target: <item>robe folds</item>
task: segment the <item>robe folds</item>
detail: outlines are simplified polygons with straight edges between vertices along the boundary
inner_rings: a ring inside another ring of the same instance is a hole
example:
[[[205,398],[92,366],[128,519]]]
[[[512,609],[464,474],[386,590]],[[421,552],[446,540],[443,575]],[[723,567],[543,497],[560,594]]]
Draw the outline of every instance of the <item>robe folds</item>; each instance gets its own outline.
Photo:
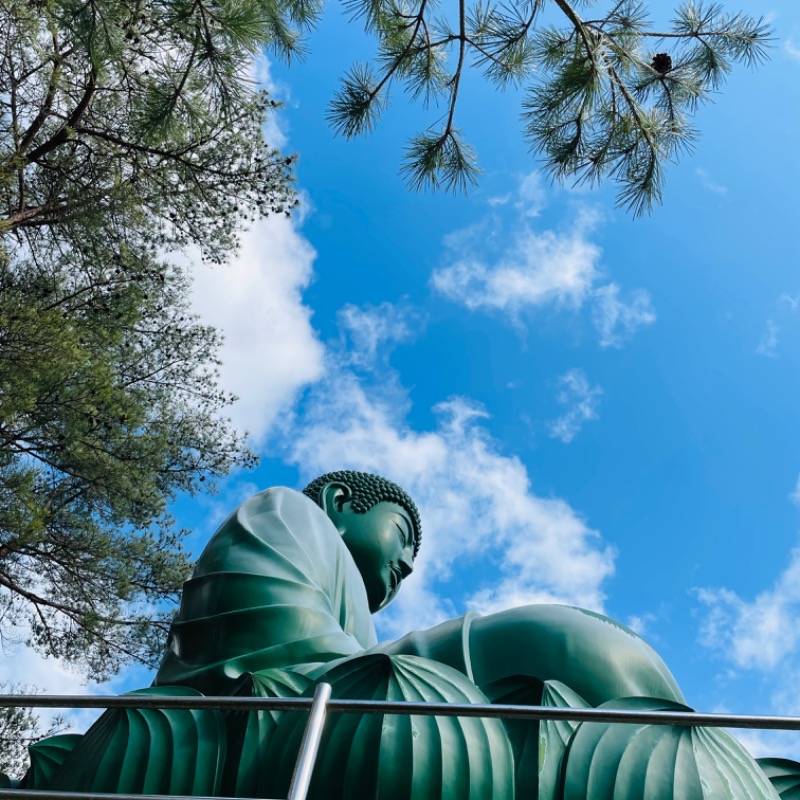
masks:
[[[566,683],[593,705],[618,697],[640,695],[685,702],[675,680],[656,652],[632,630],[602,615],[563,605],[529,605],[483,617],[472,612],[427,630],[412,632],[398,641],[378,645],[361,575],[337,530],[322,509],[300,492],[277,486],[250,497],[218,528],[199,558],[192,576],[184,585],[180,609],[172,625],[164,656],[153,685],[184,685],[208,694],[227,694],[242,673],[285,667],[317,678],[335,662],[368,651],[426,657],[457,669],[479,686],[513,674],[530,674],[541,680],[555,679]]]
[[[241,674],[271,668],[291,668],[307,673],[329,662],[369,650],[377,642],[363,581],[349,552],[327,515],[303,493],[277,486],[250,497],[224,521],[200,555],[191,578],[184,584],[180,608],[173,622],[154,685],[185,685],[207,694],[227,694]]]
[[[473,612],[390,642],[378,643],[361,574],[339,533],[323,510],[301,493],[278,486],[251,497],[223,522],[200,556],[183,594],[153,686],[131,694],[178,696],[310,697],[318,680],[329,682],[333,698],[585,708],[590,706],[642,711],[690,711],[673,676],[656,652],[632,630],[600,614],[564,605],[526,605],[483,617]],[[790,761],[762,769],[728,732],[710,728],[540,720],[355,713],[332,714],[324,733],[309,795],[312,800],[582,800],[781,800],[777,788],[800,772],[800,765]],[[287,797],[307,714],[290,711],[150,708],[108,709],[82,737],[53,737],[31,748],[31,767],[18,786],[29,790],[239,797]]]

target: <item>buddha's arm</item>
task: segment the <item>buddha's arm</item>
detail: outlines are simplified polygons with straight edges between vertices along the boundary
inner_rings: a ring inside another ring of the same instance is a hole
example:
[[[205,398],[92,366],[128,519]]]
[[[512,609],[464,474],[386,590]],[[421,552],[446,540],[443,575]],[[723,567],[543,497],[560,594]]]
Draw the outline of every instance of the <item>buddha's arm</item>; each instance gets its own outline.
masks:
[[[271,489],[246,501],[215,533],[201,556],[191,579],[185,584],[181,607],[171,628],[167,649],[155,683],[192,685],[205,693],[223,691],[240,673],[268,668],[318,664],[362,651],[376,642],[362,581],[330,521],[310,500],[289,489]]]

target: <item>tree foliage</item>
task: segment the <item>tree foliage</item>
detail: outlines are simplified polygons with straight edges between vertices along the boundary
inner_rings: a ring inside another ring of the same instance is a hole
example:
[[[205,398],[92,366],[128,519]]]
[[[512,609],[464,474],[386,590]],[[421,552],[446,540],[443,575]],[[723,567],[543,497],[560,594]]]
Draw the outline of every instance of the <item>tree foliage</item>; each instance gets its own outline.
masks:
[[[182,532],[174,530],[165,503],[179,491],[195,492],[210,477],[225,474],[234,464],[250,465],[254,459],[218,412],[232,399],[216,387],[215,363],[219,337],[213,329],[200,325],[186,309],[186,282],[175,268],[149,261],[110,268],[103,253],[98,266],[76,274],[69,262],[44,274],[30,261],[0,269],[0,619],[7,638],[20,618],[28,618],[32,643],[47,653],[85,666],[93,677],[105,676],[127,657],[152,663],[163,646],[169,609],[157,614],[151,606],[174,598],[190,567],[181,547]]]
[[[0,708],[0,772],[9,777],[21,777],[29,766],[28,747],[42,739],[62,732],[68,727],[62,715],[55,716],[46,728],[43,727],[37,714],[30,708],[7,708]],[[0,694],[31,694],[36,692],[35,687],[18,683],[0,683]]]
[[[697,132],[689,120],[692,112],[718,89],[736,61],[752,66],[763,60],[771,33],[764,20],[725,12],[718,3],[688,0],[675,11],[673,22],[662,31],[651,24],[645,1],[616,0],[602,13],[594,14],[595,0],[511,0],[507,2],[458,0],[457,10],[441,9],[435,0],[347,0],[351,11],[379,41],[373,64],[358,64],[348,73],[330,107],[329,119],[336,130],[349,138],[373,129],[387,105],[390,87],[398,82],[409,95],[444,107],[438,122],[410,140],[403,169],[412,187],[463,189],[478,175],[476,157],[457,127],[455,114],[465,70],[471,64],[496,86],[525,85],[523,116],[525,136],[552,176],[594,183],[607,176],[619,183],[618,203],[639,216],[661,200],[664,166],[694,141]]]
[[[4,38],[0,77],[0,232],[17,234],[17,241],[38,254],[69,247],[77,260],[86,250],[84,238],[94,232],[125,238],[128,247],[159,249],[196,244],[210,260],[221,261],[230,251],[243,220],[258,214],[286,210],[294,200],[287,186],[287,160],[265,143],[261,127],[271,102],[265,93],[254,91],[247,75],[260,42],[270,40],[281,49],[292,48],[295,35],[286,22],[300,10],[273,8],[256,0],[139,0],[130,4],[106,0],[1,0],[0,25]]]
[[[263,127],[273,101],[252,82],[253,56],[267,40],[284,53],[297,47],[297,24],[315,13],[307,0],[133,0],[0,0],[0,477],[0,635],[7,641],[24,620],[34,647],[82,667],[91,678],[103,678],[131,658],[153,664],[163,646],[166,617],[190,565],[166,505],[179,492],[195,493],[235,466],[250,466],[255,458],[223,413],[233,398],[219,388],[217,377],[219,335],[189,313],[186,270],[165,262],[165,255],[192,245],[211,262],[221,262],[236,249],[237,235],[248,221],[271,213],[289,213],[295,201],[291,186],[291,161],[264,142]]]

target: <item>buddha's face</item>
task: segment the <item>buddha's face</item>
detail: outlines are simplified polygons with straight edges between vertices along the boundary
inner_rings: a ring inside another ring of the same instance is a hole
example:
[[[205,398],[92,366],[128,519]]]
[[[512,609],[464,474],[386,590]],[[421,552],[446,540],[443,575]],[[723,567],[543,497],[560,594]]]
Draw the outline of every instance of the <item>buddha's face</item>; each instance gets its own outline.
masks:
[[[338,526],[344,542],[355,561],[365,585],[370,611],[374,613],[387,605],[396,596],[402,582],[413,570],[414,548],[414,530],[409,513],[400,505],[390,502],[380,502],[366,512],[360,513],[353,512],[350,503],[345,503],[339,513]]]

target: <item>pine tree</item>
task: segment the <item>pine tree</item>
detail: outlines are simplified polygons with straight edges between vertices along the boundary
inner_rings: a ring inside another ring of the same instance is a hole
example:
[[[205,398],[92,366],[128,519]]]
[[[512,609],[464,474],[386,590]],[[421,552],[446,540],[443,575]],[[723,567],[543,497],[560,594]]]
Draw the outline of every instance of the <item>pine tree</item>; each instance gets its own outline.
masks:
[[[30,630],[30,643],[44,653],[67,660],[95,679],[103,678],[131,659],[153,664],[163,648],[165,627],[189,564],[167,505],[179,492],[197,493],[235,466],[252,466],[255,458],[223,413],[233,398],[219,387],[217,377],[219,334],[194,318],[188,309],[188,276],[165,257],[192,244],[210,262],[223,262],[235,250],[239,233],[248,221],[268,214],[289,213],[296,201],[291,187],[291,160],[265,143],[262,126],[274,103],[252,85],[253,56],[267,40],[285,54],[296,48],[298,26],[314,16],[313,5],[250,0],[0,0],[0,364],[0,637],[13,636],[22,623]]]
[[[411,186],[462,189],[475,182],[478,171],[476,156],[457,127],[455,114],[464,73],[470,60],[496,86],[526,85],[523,106],[524,134],[552,177],[595,183],[607,176],[619,183],[618,203],[639,216],[661,200],[665,165],[693,143],[697,134],[688,117],[718,89],[736,61],[755,66],[763,59],[772,34],[764,20],[725,12],[719,4],[688,0],[676,10],[672,23],[662,31],[651,24],[645,1],[615,0],[604,13],[594,13],[595,0],[523,0],[501,3],[490,0],[458,0],[457,9],[442,10],[433,0],[347,0],[350,10],[378,40],[378,53],[372,64],[358,64],[348,73],[330,107],[329,119],[336,130],[348,138],[372,130],[387,105],[390,87],[399,83],[410,96],[439,104],[445,109],[437,122],[409,142],[403,169]],[[579,7],[589,9],[585,18],[578,13]]]
[[[7,708],[0,708],[0,773],[9,777],[21,777],[30,765],[28,747],[43,738],[64,732],[68,727],[62,715],[55,716],[46,728],[42,726],[39,716],[30,708]],[[35,687],[17,683],[13,684],[0,683],[0,694],[28,694],[35,693]]]

